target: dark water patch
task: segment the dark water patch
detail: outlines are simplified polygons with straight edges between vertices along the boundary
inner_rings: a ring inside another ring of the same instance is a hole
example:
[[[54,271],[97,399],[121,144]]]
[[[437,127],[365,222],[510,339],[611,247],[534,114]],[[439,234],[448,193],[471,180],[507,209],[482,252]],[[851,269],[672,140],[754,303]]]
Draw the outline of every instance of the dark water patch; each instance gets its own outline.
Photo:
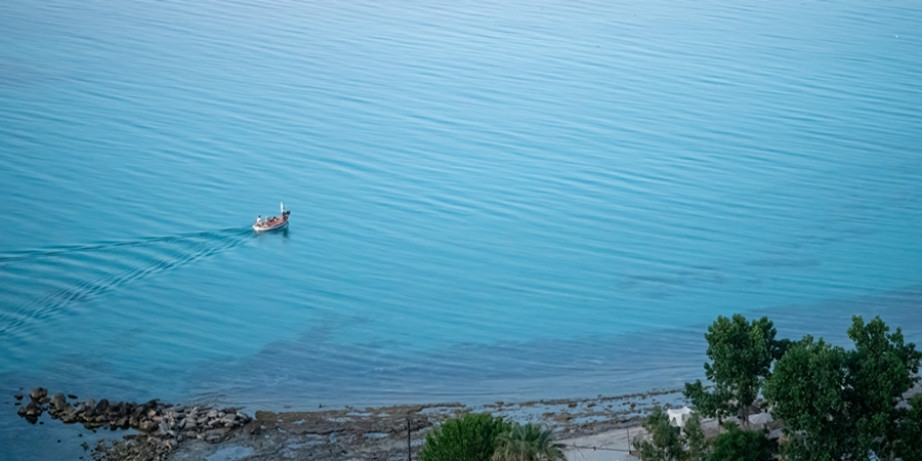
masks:
[[[792,268],[805,268],[817,266],[821,264],[821,262],[817,260],[790,258],[764,258],[747,261],[744,264],[757,267],[769,267]]]
[[[726,282],[728,276],[720,269],[712,267],[691,268],[683,270],[668,270],[656,273],[640,274],[632,274],[621,277],[620,287],[626,289],[655,290],[671,290],[689,286],[718,285]]]
[[[690,381],[704,378],[707,322],[678,329],[658,329],[645,333],[620,336],[478,344],[457,344],[425,350],[412,350],[400,342],[338,343],[335,336],[315,330],[293,340],[270,343],[253,357],[200,367],[192,376],[191,393],[218,399],[240,399],[244,404],[277,408],[285,406],[416,403],[450,400],[471,404],[502,400],[520,400],[637,392],[653,388],[677,388]],[[765,314],[774,322],[780,337],[798,339],[806,333],[848,346],[846,332],[853,314],[863,315],[866,321],[878,314],[894,329],[901,326],[908,341],[922,342],[917,323],[922,291],[915,286],[878,294],[764,310],[738,309],[751,320]]]
[[[778,306],[771,309],[754,311],[753,315],[766,315],[774,322],[779,336],[796,340],[808,334],[817,337],[824,337],[828,342],[848,348],[853,345],[846,332],[852,323],[852,316],[861,315],[866,323],[878,315],[892,329],[901,328],[907,341],[922,345],[922,329],[919,312],[922,312],[922,285],[911,285],[897,289],[847,298],[831,299],[805,305],[790,305]]]
[[[495,401],[590,396],[602,393],[642,391],[658,386],[678,384],[674,378],[693,374],[703,361],[703,332],[674,330],[647,335],[631,335],[617,339],[593,338],[489,344],[459,344],[427,351],[408,351],[399,344],[369,344],[344,346],[309,333],[296,340],[272,343],[256,355],[245,360],[200,368],[192,379],[195,392],[212,392],[216,389],[227,389],[223,394],[274,407],[283,405],[354,404],[422,403],[458,399],[467,404]]]

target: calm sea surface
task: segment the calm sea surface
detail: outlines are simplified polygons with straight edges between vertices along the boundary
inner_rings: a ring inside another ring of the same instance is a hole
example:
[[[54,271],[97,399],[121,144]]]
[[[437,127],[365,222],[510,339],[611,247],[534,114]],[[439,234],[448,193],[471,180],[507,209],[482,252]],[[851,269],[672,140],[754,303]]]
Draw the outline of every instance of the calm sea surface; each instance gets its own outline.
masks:
[[[903,1],[717,1],[307,2],[6,0],[0,6],[0,290],[0,459],[47,459],[80,456],[78,428],[51,422],[34,428],[16,416],[12,395],[36,387],[113,400],[161,400],[246,406],[246,410],[444,401],[484,402],[619,394],[675,386],[703,376],[704,330],[719,315],[769,316],[786,338],[810,333],[844,344],[851,315],[878,316],[922,344],[922,3]],[[257,215],[277,214],[280,200],[293,211],[287,232],[255,236],[248,226]]]

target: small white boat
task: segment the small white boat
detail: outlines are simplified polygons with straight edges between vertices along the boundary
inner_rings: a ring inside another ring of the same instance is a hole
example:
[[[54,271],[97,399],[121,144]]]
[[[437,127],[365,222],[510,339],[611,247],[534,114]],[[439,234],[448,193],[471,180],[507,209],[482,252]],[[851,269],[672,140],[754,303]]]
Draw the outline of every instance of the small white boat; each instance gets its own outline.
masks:
[[[277,216],[269,217],[265,219],[258,217],[255,223],[253,224],[252,229],[257,232],[263,232],[281,229],[288,226],[290,210],[284,210],[284,205],[283,202],[280,206],[281,215]]]

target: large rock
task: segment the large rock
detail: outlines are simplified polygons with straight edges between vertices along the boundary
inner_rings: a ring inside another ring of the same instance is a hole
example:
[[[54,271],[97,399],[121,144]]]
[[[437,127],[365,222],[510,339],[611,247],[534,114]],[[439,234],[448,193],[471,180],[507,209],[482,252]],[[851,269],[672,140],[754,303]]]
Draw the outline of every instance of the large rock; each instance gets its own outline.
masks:
[[[36,416],[36,417],[41,415],[43,410],[40,405],[33,401],[34,402],[29,402],[26,406],[26,416]]]
[[[55,393],[50,400],[50,404],[55,414],[65,411],[69,406],[63,393]]]
[[[254,435],[259,433],[261,428],[261,423],[256,420],[251,420],[244,425],[244,430],[247,434]]]
[[[75,411],[72,408],[68,410],[61,413],[59,417],[62,422],[66,424],[71,424],[77,422],[78,417]]]
[[[97,404],[94,411],[95,415],[99,416],[102,415],[107,415],[110,407],[110,403],[107,399],[103,398]]]
[[[201,434],[203,440],[209,443],[217,443],[224,439],[229,432],[229,430],[225,428],[226,429],[212,429],[205,432]]]
[[[33,389],[30,394],[30,398],[34,401],[41,402],[47,395],[47,390],[42,387],[38,387]]]
[[[156,422],[151,420],[142,420],[138,426],[138,430],[149,433],[158,429],[160,425]]]
[[[18,408],[17,412],[19,416],[23,417],[29,422],[34,424],[42,414],[43,410],[40,404],[33,400],[26,405]]]
[[[94,398],[90,397],[83,403],[84,408],[83,412],[85,415],[85,417],[91,417],[95,416],[95,411],[97,403]]]

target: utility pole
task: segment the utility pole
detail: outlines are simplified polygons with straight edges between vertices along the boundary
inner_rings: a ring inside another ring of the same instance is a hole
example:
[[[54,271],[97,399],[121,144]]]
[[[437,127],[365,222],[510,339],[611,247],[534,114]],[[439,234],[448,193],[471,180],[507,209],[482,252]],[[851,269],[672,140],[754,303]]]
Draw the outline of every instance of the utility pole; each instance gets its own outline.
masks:
[[[410,419],[408,415],[407,420],[407,437],[408,457],[408,461],[412,461],[411,440],[411,432]]]

